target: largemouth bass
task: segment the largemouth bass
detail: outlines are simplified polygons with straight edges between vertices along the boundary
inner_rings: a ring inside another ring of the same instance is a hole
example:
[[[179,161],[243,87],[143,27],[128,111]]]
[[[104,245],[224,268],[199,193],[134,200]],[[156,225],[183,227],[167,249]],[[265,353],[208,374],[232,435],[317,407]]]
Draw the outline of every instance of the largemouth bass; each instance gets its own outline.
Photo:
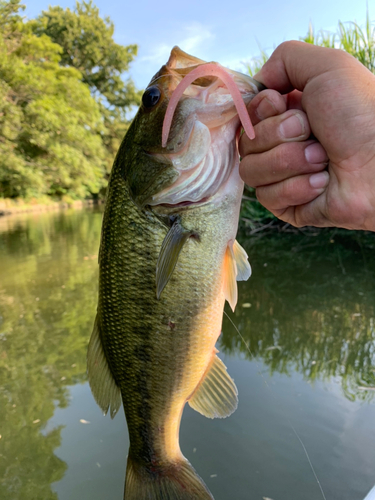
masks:
[[[237,408],[237,390],[222,361],[218,358],[215,344],[220,334],[225,299],[234,310],[237,299],[237,279],[248,279],[251,272],[246,253],[235,240],[243,185],[238,172],[239,159],[237,149],[240,121],[232,93],[217,75],[225,71],[215,63],[207,64],[175,47],[167,63],[152,79],[142,98],[142,104],[123,141],[116,157],[110,179],[104,216],[99,257],[100,277],[97,315],[88,350],[88,374],[93,395],[102,410],[113,418],[123,402],[130,440],[125,486],[125,500],[200,500],[213,498],[201,479],[182,454],[179,445],[179,426],[185,403],[209,418],[229,416]],[[226,70],[225,74],[234,82],[246,104],[259,90],[259,84],[247,76]],[[183,96],[167,109],[171,96],[178,87]],[[195,82],[181,87],[184,77],[191,73]]]

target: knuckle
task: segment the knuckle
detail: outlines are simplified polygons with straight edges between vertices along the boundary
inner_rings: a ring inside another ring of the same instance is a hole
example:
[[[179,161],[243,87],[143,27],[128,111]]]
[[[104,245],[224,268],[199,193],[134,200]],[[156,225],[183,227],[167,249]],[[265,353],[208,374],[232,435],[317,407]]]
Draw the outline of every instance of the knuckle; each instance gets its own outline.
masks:
[[[301,42],[294,40],[290,40],[292,41],[285,41],[280,44],[276,49],[275,52],[277,51],[284,52],[284,51],[288,52],[296,47],[301,45]]]
[[[280,93],[274,90],[270,90],[270,92],[268,96],[269,101],[271,102],[275,110],[276,114],[276,115],[280,115],[285,112],[286,112],[287,108],[286,101]]]
[[[281,94],[277,91],[273,89],[266,89],[260,94],[263,98],[267,98],[273,105],[275,109],[279,114],[286,111],[286,106],[285,101]]]
[[[257,185],[256,176],[256,172],[254,172],[252,158],[248,156],[240,162],[239,168],[239,172],[240,176],[245,183],[250,187],[256,187]]]
[[[279,197],[281,200],[285,200],[289,199],[290,193],[290,183],[291,182],[285,181],[279,183]]]
[[[257,199],[264,207],[269,209],[269,207],[267,205],[267,195],[266,197],[267,188],[262,187],[258,187],[257,189],[256,187],[256,197]]]
[[[352,55],[349,54],[349,53],[342,49],[338,49],[337,52],[337,56],[335,52],[335,54],[337,57],[339,62],[342,63],[346,62],[350,62],[354,59]]]
[[[298,228],[301,228],[307,225],[308,224],[304,221],[302,219],[297,213],[293,222],[293,225]]]
[[[287,148],[288,144],[282,144],[274,149],[274,157],[275,167],[279,170],[286,171],[286,173],[293,171],[293,172],[297,170],[294,160],[294,155],[291,154],[290,148]]]

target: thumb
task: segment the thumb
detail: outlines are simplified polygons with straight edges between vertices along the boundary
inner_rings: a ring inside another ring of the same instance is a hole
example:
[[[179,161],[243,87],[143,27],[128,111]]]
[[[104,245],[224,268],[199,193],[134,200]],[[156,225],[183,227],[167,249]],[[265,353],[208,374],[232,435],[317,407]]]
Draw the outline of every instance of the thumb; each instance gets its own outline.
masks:
[[[283,43],[277,47],[269,59],[258,73],[253,77],[258,81],[263,84],[268,88],[276,90],[282,93],[288,93],[295,89],[303,91],[306,85],[314,78],[319,76],[324,73],[337,69],[342,69],[353,64],[354,58],[345,52],[337,49],[332,49],[324,47],[320,47],[307,43],[299,41],[289,41]]]

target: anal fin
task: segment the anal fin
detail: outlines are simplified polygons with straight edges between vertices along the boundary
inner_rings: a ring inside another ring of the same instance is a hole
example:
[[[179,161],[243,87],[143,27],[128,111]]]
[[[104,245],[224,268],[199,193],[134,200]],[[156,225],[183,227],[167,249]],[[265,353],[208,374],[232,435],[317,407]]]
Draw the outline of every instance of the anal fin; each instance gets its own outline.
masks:
[[[100,331],[98,315],[95,320],[93,331],[89,343],[87,357],[87,369],[89,382],[92,393],[97,403],[105,415],[110,408],[111,419],[117,414],[121,404],[121,392],[114,379],[107,362],[100,336]]]
[[[224,418],[230,415],[236,410],[238,403],[238,392],[235,384],[232,378],[227,373],[226,367],[220,358],[215,353],[212,362],[204,377],[188,402],[191,407],[203,415],[209,418]]]

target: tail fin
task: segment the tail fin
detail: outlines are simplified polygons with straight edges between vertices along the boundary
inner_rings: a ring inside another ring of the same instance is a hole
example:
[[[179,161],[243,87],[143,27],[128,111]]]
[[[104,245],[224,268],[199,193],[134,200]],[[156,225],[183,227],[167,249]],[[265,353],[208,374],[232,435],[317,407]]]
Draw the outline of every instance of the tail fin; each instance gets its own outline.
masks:
[[[197,474],[189,462],[184,458],[175,463],[157,467],[147,468],[133,460],[129,454],[126,474],[124,500],[215,500],[201,478]]]

